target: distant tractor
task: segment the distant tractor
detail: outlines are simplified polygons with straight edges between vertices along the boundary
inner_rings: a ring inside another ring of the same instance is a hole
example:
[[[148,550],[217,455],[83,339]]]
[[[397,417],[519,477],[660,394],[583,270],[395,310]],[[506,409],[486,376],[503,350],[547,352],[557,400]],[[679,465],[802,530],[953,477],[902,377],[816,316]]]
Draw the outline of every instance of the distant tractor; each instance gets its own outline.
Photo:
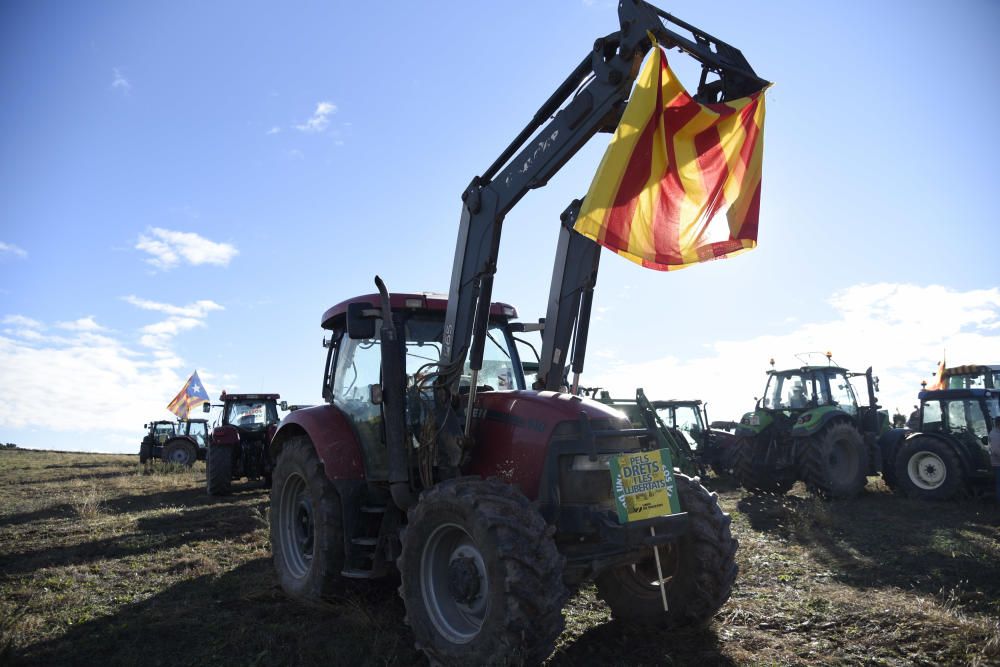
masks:
[[[771,370],[763,399],[758,400],[755,411],[745,414],[737,427],[732,456],[734,474],[743,487],[753,492],[785,493],[798,480],[803,480],[811,492],[826,498],[846,498],[855,496],[865,487],[868,475],[878,474],[881,469],[881,457],[877,455],[877,436],[888,429],[888,416],[878,410],[876,399],[877,383],[870,367],[865,373],[855,373],[831,364],[827,355],[829,366],[809,366],[781,371]],[[870,405],[860,407],[850,381],[854,377],[865,377]]]
[[[270,488],[273,463],[269,454],[269,445],[277,429],[279,394],[228,394],[224,393],[220,396],[222,411],[221,424],[215,427],[208,442],[206,458],[206,487],[209,495],[224,495],[230,493],[232,481],[244,478],[252,480],[263,479],[266,486]]]
[[[163,443],[162,447],[154,446],[153,451],[154,456],[168,462],[186,466],[192,466],[196,460],[204,460],[206,455],[208,428],[208,421],[204,419],[184,419],[177,422],[175,435]]]
[[[140,463],[145,463],[160,456],[157,450],[162,451],[162,445],[172,438],[173,438],[176,432],[176,425],[174,421],[160,420],[156,420],[143,425],[143,428],[147,431],[141,442],[139,454],[140,458]]]
[[[888,486],[910,497],[931,500],[945,500],[954,498],[978,487],[988,485],[992,478],[988,446],[988,435],[992,422],[1000,413],[1000,389],[950,389],[919,392],[920,408],[916,429],[895,429],[884,434],[879,440],[883,461],[883,478]]]
[[[995,389],[1000,389],[1000,365],[963,365],[958,367],[945,368],[941,378],[944,389],[972,389],[976,388]]]
[[[599,400],[623,411],[634,425],[651,429],[656,433],[662,447],[670,449],[675,467],[685,474],[703,476],[709,466],[718,474],[723,474],[729,469],[731,434],[708,428],[707,412],[701,400],[648,400],[641,388],[636,391],[636,400],[611,398],[608,392],[602,390]]]

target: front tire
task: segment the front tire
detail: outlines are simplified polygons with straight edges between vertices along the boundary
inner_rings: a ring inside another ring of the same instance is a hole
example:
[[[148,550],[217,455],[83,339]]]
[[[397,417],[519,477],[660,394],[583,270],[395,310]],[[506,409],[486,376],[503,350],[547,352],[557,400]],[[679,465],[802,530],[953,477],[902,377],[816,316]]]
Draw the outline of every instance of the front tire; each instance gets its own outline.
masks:
[[[197,459],[197,448],[191,443],[184,440],[176,440],[166,444],[164,447],[162,457],[164,461],[188,467],[192,466]]]
[[[408,524],[402,536],[402,552],[398,562],[401,578],[400,592],[417,645],[433,664],[453,665],[539,663],[553,651],[555,641],[565,626],[561,608],[568,594],[562,582],[563,561],[552,538],[553,531],[520,491],[495,479],[462,478],[445,481],[423,492],[417,505],[408,512]]]
[[[232,451],[230,446],[210,444],[207,451],[206,460],[206,488],[209,496],[227,495],[231,493],[232,473]]]
[[[152,443],[147,440],[143,440],[141,443],[139,453],[140,463],[144,464],[151,460],[152,456]]]
[[[732,445],[731,458],[734,476],[743,488],[753,493],[771,493],[783,496],[794,484],[795,480],[778,474],[776,471],[764,469],[761,465],[755,463],[756,439],[748,437],[738,437]]]
[[[322,465],[309,438],[299,436],[291,439],[283,447],[274,470],[270,506],[270,539],[274,565],[281,588],[292,597],[313,601],[336,594],[344,588],[344,580],[340,574],[344,567],[344,549],[341,501],[333,485],[327,478]]]
[[[808,444],[803,455],[802,466],[802,477],[811,492],[821,497],[830,499],[851,498],[859,495],[867,483],[868,455],[864,440],[853,425],[843,422],[837,422],[829,426]]]
[[[917,437],[909,440],[902,446],[896,456],[895,469],[897,483],[900,490],[909,497],[930,500],[948,500],[954,498],[963,490],[965,481],[962,466],[957,456],[945,443],[930,437]]]
[[[696,481],[683,475],[675,474],[681,507],[689,516],[690,526],[688,532],[677,542],[660,547],[661,568],[664,575],[669,611],[664,613],[653,553],[649,554],[634,565],[623,565],[603,571],[596,579],[598,595],[608,603],[614,619],[630,624],[667,629],[706,625],[729,598],[738,570],[735,560],[738,542],[730,533],[730,517],[720,509],[716,493],[711,493]]]

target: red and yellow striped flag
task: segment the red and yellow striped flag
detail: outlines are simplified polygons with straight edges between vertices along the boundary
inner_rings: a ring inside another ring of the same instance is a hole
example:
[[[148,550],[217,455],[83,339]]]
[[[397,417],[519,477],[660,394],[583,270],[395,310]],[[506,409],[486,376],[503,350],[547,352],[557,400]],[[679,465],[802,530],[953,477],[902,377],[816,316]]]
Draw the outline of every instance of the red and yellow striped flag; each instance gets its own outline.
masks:
[[[756,247],[757,239],[765,109],[763,91],[725,103],[701,105],[688,94],[672,72],[661,49],[655,45],[638,78],[636,86],[583,203],[574,230],[646,268],[673,271],[700,262],[727,257]]]

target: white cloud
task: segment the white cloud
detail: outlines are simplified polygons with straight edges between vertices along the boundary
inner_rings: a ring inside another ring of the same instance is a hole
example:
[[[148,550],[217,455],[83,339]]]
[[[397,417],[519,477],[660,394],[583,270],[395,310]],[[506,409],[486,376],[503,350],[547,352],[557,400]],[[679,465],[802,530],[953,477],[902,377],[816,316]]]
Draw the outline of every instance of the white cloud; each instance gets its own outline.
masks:
[[[56,324],[57,327],[63,329],[71,331],[86,332],[94,333],[107,330],[96,322],[92,315],[69,322],[60,322]]]
[[[836,292],[827,300],[837,313],[829,321],[793,324],[785,331],[750,339],[720,340],[706,346],[710,352],[704,357],[683,360],[668,356],[640,363],[614,363],[595,358],[584,384],[609,388],[616,397],[632,397],[638,384],[653,398],[700,398],[709,402],[710,419],[735,419],[753,407],[753,399],[764,391],[769,358],[774,357],[778,369],[802,364],[794,355],[805,351],[832,351],[834,361],[852,370],[863,371],[870,365],[881,379],[879,401],[883,408],[907,413],[914,403],[922,379],[930,380],[945,349],[949,366],[970,363],[999,363],[996,355],[1000,345],[1000,288],[960,291],[943,287],[883,283],[856,285]],[[855,386],[860,394],[864,386]]]
[[[184,261],[193,265],[211,264],[225,266],[238,254],[238,250],[231,244],[211,241],[193,232],[180,232],[156,227],[150,229],[148,235],[142,234],[134,248],[146,252],[151,256],[145,260],[160,270],[169,270]]]
[[[204,326],[204,321],[210,312],[224,309],[221,305],[209,300],[200,300],[185,306],[177,306],[144,299],[130,294],[122,299],[128,303],[141,309],[163,313],[168,316],[166,320],[145,326],[140,329],[141,333],[140,343],[145,347],[160,351],[168,349],[171,340],[180,333],[197,327]]]
[[[91,450],[110,447],[119,451],[135,451],[143,421],[170,417],[164,408],[182,386],[192,368],[172,348],[174,337],[195,327],[204,326],[208,314],[223,307],[211,301],[199,301],[182,307],[129,296],[124,300],[142,309],[167,315],[166,319],[141,327],[138,332],[141,345],[134,347],[89,316],[50,326],[19,314],[4,316],[0,322],[13,327],[0,332],[0,429],[38,429],[67,433],[59,448]],[[200,369],[201,380],[211,382],[212,372]],[[60,336],[46,334],[52,328],[61,330]]]
[[[124,76],[119,68],[113,68],[113,80],[111,84],[112,89],[118,90],[127,95],[131,88],[131,84]]]
[[[28,253],[23,249],[15,245],[2,242],[0,242],[0,256],[8,254],[18,258],[26,258]]]
[[[298,130],[309,133],[322,133],[328,126],[330,121],[329,117],[337,111],[336,105],[328,101],[322,101],[317,104],[316,109],[311,117],[303,123],[295,126]]]
[[[273,126],[265,133],[268,135],[273,135],[277,134],[281,132],[281,128],[278,126]]]

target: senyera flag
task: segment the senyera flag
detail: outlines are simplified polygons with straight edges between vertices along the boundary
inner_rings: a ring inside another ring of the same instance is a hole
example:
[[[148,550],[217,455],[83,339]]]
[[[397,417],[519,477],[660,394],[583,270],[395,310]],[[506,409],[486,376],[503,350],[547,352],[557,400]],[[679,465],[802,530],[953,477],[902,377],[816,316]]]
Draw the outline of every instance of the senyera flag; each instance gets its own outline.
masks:
[[[723,258],[754,248],[757,243],[765,108],[763,91],[723,103],[701,105],[687,93],[667,64],[663,50],[655,43],[581,208],[574,230],[637,263],[656,270],[674,270],[709,260]]]
[[[174,414],[180,419],[186,419],[192,409],[197,407],[210,400],[208,395],[195,370],[189,378],[182,389],[168,405],[167,409]]]

